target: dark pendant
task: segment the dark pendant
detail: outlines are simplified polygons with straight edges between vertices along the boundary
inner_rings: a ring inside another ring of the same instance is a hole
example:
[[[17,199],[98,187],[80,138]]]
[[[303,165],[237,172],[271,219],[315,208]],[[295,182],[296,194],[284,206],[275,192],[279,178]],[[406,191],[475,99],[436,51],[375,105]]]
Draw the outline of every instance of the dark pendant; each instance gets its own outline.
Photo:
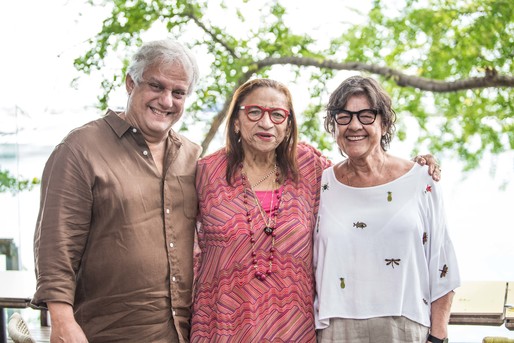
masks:
[[[268,226],[263,229],[264,231],[267,235],[271,235],[273,233],[274,229],[275,228],[269,227]]]

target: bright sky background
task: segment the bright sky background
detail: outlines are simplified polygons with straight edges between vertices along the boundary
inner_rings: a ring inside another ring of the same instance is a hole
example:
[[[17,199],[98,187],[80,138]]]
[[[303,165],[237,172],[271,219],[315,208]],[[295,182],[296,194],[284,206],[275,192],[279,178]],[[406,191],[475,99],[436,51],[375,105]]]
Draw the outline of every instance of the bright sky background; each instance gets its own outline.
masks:
[[[0,159],[0,166],[26,177],[40,176],[49,151],[47,147],[37,152],[37,146],[55,146],[70,129],[97,117],[100,113],[93,107],[100,90],[98,78],[82,78],[78,84],[78,90],[70,88],[70,82],[79,75],[73,66],[73,59],[84,53],[87,47],[84,42],[98,31],[106,14],[105,10],[88,8],[81,0],[21,0],[5,2],[0,15],[0,36],[3,48],[0,57],[0,132],[14,132],[18,126],[21,130],[19,135],[0,135],[0,145],[8,143],[30,144],[31,148],[20,148],[18,161]],[[464,280],[514,281],[514,226],[511,216],[514,201],[514,151],[497,157],[484,159],[480,169],[469,174],[462,173],[462,165],[458,162],[441,156],[443,172],[443,184],[451,233],[460,263],[461,275]],[[0,236],[14,238],[19,243],[25,268],[32,269],[32,237],[37,214],[39,194],[37,190],[14,197],[8,194],[0,194]],[[311,33],[333,32],[335,23],[348,13],[343,5],[348,1],[317,0],[314,7],[310,1],[288,0],[284,1],[295,18],[305,18],[296,23],[297,30],[307,30]],[[457,327],[450,330],[463,341],[481,340],[484,331],[476,333],[477,328]],[[410,145],[393,141],[391,153],[408,158]],[[306,97],[305,85],[291,86],[299,111],[302,104],[300,100]],[[486,333],[514,337],[514,333],[502,328],[488,328]],[[124,106],[125,94],[121,89],[114,98],[112,106]],[[188,136],[200,144],[201,136],[191,131]],[[504,190],[499,190],[505,181],[509,182]],[[365,8],[371,0],[362,0]]]

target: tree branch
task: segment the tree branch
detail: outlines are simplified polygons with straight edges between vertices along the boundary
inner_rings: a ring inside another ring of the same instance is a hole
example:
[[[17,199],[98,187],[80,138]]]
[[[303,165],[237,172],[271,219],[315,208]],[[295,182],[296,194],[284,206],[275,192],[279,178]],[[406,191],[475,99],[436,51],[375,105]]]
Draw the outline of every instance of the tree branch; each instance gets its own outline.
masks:
[[[194,14],[191,10],[189,13],[186,13],[186,16],[192,19],[198,27],[199,27],[208,35],[209,35],[214,42],[218,43],[226,49],[230,54],[232,56],[235,58],[240,58],[233,49],[226,44],[223,40],[219,39],[217,35],[209,30]],[[205,40],[206,42],[209,40]]]
[[[257,62],[258,69],[274,65],[290,64],[300,66],[311,66],[336,70],[356,70],[365,71],[391,78],[401,87],[411,87],[426,91],[439,92],[439,93],[460,91],[460,90],[495,87],[514,87],[514,77],[510,76],[498,75],[495,70],[486,70],[485,77],[474,77],[466,79],[451,81],[443,81],[408,75],[392,68],[358,62],[351,62],[341,63],[330,60],[323,60],[305,57],[294,57],[267,58]]]
[[[238,80],[231,93],[227,97],[221,110],[217,113],[213,119],[209,130],[206,134],[204,139],[201,145],[203,149],[202,155],[205,154],[211,142],[225,118],[228,112],[230,104],[232,100],[233,95],[238,88],[247,81],[248,81],[253,74],[257,70],[250,68],[251,69],[240,78]]]
[[[484,77],[475,77],[461,80],[451,81],[442,81],[408,75],[392,68],[358,62],[353,62],[341,63],[330,60],[326,60],[304,57],[281,57],[277,58],[267,58],[256,62],[250,70],[240,78],[232,93],[227,98],[222,109],[216,115],[213,119],[211,126],[202,143],[204,154],[219,128],[224,120],[230,104],[232,96],[236,89],[245,82],[251,78],[254,73],[263,68],[275,65],[283,65],[288,64],[300,66],[311,66],[322,68],[337,70],[346,70],[365,71],[391,78],[401,87],[412,87],[422,90],[442,93],[470,89],[494,87],[514,87],[514,77],[498,75],[495,70],[487,69]]]

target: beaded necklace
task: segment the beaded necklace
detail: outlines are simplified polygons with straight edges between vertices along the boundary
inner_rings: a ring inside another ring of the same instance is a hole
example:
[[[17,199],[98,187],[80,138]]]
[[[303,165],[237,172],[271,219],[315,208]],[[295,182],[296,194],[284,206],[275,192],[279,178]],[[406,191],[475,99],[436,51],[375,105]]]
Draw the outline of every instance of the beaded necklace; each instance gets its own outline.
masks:
[[[279,210],[281,195],[276,187],[279,183],[279,177],[280,175],[275,165],[275,178],[273,186],[270,208],[270,214],[268,217],[261,205],[259,200],[243,169],[243,164],[241,163],[240,165],[243,188],[243,201],[249,226],[249,233],[253,259],[252,263],[255,270],[254,276],[259,280],[264,281],[266,277],[272,274],[272,269],[275,250],[275,239],[276,235],[275,231],[276,227],[276,220]],[[253,196],[260,215],[266,226],[262,229],[266,235],[271,237],[271,246],[269,250],[268,265],[267,269],[263,272],[259,270],[257,255],[255,248],[256,239],[255,230],[248,205],[248,192]],[[276,195],[277,201],[273,206],[273,200]]]

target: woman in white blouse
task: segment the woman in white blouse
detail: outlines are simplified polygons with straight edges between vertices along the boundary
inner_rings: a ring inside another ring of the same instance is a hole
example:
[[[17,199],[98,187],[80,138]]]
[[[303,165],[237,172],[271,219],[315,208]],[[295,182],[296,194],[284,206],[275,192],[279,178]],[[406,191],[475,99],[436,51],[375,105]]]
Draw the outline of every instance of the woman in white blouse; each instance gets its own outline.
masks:
[[[315,316],[319,342],[428,342],[438,343],[447,341],[447,328],[454,289],[461,285],[455,253],[448,233],[444,210],[441,187],[428,175],[426,168],[415,163],[389,154],[387,149],[394,133],[396,116],[389,96],[375,80],[366,77],[354,76],[345,80],[330,97],[325,120],[325,129],[334,136],[341,152],[347,159],[325,170],[322,177],[319,217],[314,237],[314,259],[316,282]]]

